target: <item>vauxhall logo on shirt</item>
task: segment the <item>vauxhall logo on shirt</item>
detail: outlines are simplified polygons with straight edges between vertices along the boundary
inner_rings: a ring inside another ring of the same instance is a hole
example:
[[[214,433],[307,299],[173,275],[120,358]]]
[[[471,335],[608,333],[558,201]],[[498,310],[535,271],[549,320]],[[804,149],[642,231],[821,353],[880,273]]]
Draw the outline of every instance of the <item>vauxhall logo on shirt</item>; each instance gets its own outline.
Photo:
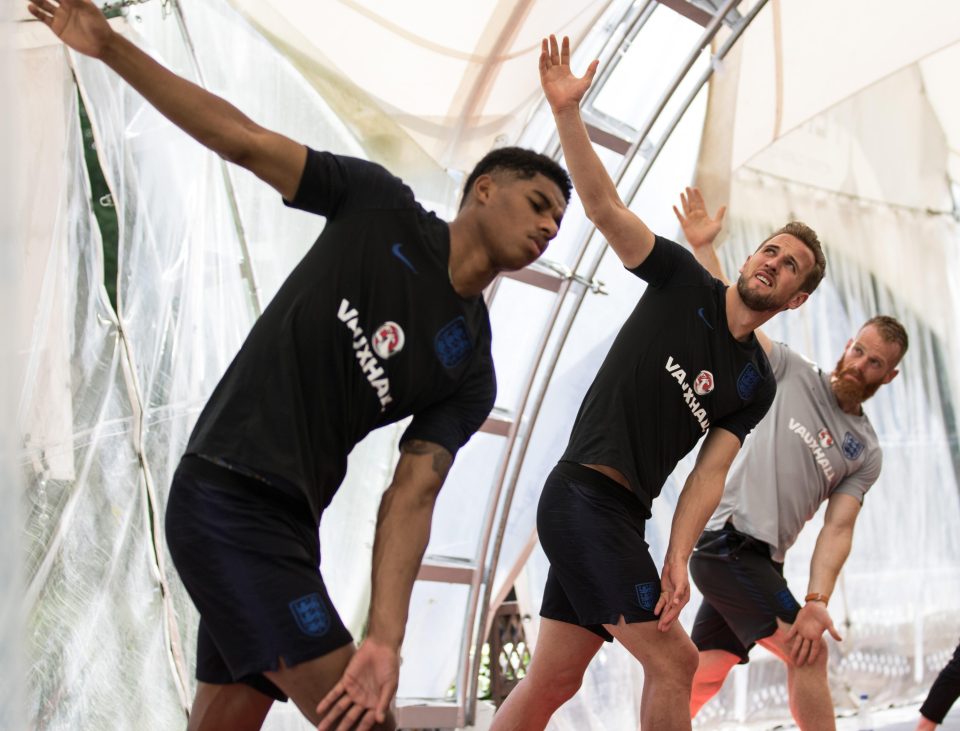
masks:
[[[386,322],[378,328],[370,343],[358,321],[358,311],[352,307],[347,299],[342,299],[339,307],[338,318],[352,333],[354,351],[359,367],[376,393],[381,405],[381,412],[392,401],[389,380],[385,375],[377,356],[385,360],[400,351],[404,343],[404,335],[400,326],[393,322]]]
[[[789,420],[789,430],[801,438],[810,450],[815,461],[829,482],[835,478],[835,472],[823,449],[829,449],[833,442],[832,437],[827,429],[822,429],[816,436],[808,428],[792,417]]]
[[[686,371],[677,363],[673,360],[672,356],[668,356],[665,367],[670,376],[676,380],[682,389],[684,399],[701,428],[702,432],[706,432],[710,425],[706,411],[695,396],[709,394],[713,389],[713,375],[708,371],[701,371],[692,387],[686,380]]]

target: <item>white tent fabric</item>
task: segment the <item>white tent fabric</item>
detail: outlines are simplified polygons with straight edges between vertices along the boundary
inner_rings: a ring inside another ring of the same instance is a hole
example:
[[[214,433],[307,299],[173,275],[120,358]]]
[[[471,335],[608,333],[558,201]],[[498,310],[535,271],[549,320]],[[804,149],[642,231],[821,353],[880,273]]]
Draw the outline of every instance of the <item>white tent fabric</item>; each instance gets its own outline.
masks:
[[[0,728],[22,728],[26,718],[22,701],[25,688],[19,599],[22,594],[22,568],[20,559],[22,522],[20,506],[23,492],[17,458],[17,446],[20,436],[15,419],[3,418],[0,422],[0,553],[0,642]],[[22,168],[16,154],[19,139],[13,115],[3,114],[0,119],[0,241],[4,242],[5,265],[0,268],[0,311],[7,313],[0,325],[0,415],[15,412],[17,393],[13,384],[19,383],[16,350],[20,330],[26,326],[14,313],[18,312],[19,283],[17,273],[21,265],[21,251],[14,244],[20,216],[13,197]],[[13,88],[12,70],[15,58],[8,8],[0,9],[0,94],[9,99]]]
[[[544,32],[566,34],[578,42],[610,0],[555,0],[551,2],[484,0],[467,3],[442,3],[420,0],[400,4],[386,0],[279,0],[267,3],[256,0],[230,0],[258,28],[271,37],[336,107],[338,112],[357,133],[371,155],[416,184],[424,180],[424,172],[437,167],[464,171],[499,141],[517,138],[532,103],[539,98],[535,61]]]
[[[4,297],[17,297],[14,373],[6,393],[18,412],[15,471],[24,478],[0,486],[0,556],[15,524],[22,548],[26,626],[22,638],[0,635],[0,657],[9,668],[22,640],[28,723],[34,728],[177,728],[191,693],[196,615],[167,557],[161,524],[167,486],[194,418],[255,317],[320,229],[323,220],[285,208],[269,188],[197,147],[101,65],[65,52],[39,23],[17,24],[11,94],[23,174],[1,203],[15,206],[18,260],[5,257],[0,282]],[[772,0],[748,34],[741,58],[685,118],[631,206],[661,233],[677,233],[669,204],[694,175],[702,124],[712,149],[700,151],[699,172],[723,177],[732,209],[725,261],[733,269],[751,245],[793,215],[818,228],[830,255],[829,281],[801,311],[776,321],[769,331],[829,368],[857,323],[879,310],[903,318],[913,341],[902,375],[867,406],[887,453],[883,476],[868,500],[834,613],[851,623],[831,666],[838,708],[852,709],[849,692],[868,692],[877,704],[914,699],[937,672],[960,627],[957,413],[960,333],[952,315],[960,303],[960,236],[947,181],[957,179],[958,121],[951,76],[957,40],[954,3],[937,0],[920,9],[869,2],[875,35],[845,16],[865,4]],[[463,170],[495,143],[547,144],[552,124],[542,110],[523,131],[538,96],[535,57],[540,34],[563,31],[589,44],[615,29],[608,19],[631,2],[416,3],[196,0],[181,4],[185,26],[167,3],[137,4],[116,25],[176,71],[228,98],[257,121],[315,147],[375,159],[403,175],[442,217],[451,215]],[[608,253],[598,271],[611,296],[587,295],[531,432],[493,593],[503,594],[529,552],[539,485],[564,445],[575,411],[610,341],[643,288]],[[325,577],[339,611],[356,637],[363,631],[375,510],[394,463],[398,427],[374,434],[352,453],[348,478],[321,525]],[[442,697],[452,688],[466,599],[464,587],[417,583],[405,647],[400,695]],[[438,503],[429,552],[472,559],[503,440],[478,434],[461,453]],[[603,648],[581,692],[553,721],[552,729],[635,729],[642,673],[619,647]],[[515,282],[504,282],[491,309],[501,408],[515,408],[533,350],[549,297]],[[639,45],[598,105],[628,127],[640,128],[654,88],[650,55],[674,54],[700,30],[661,6],[651,23],[663,45]],[[121,224],[117,312],[105,297],[100,233],[92,216],[78,120],[78,91],[86,108]],[[735,676],[697,723],[786,718],[782,667],[762,655]],[[671,509],[692,457],[672,475],[647,529],[655,557],[665,550]],[[537,549],[517,583],[534,631],[546,564]],[[587,228],[575,201],[548,256],[566,264]],[[787,572],[795,591],[802,593],[815,527],[811,525],[788,557]],[[16,712],[13,684],[0,689],[0,726]],[[818,48],[855,48],[854,60],[807,51],[816,31]],[[1,562],[0,591],[18,581]],[[715,140],[728,162],[709,162]],[[698,597],[681,618],[689,629]]]
[[[738,112],[734,140],[733,169],[737,168],[770,143],[821,112],[904,67],[931,56],[960,40],[960,7],[949,0],[927,0],[922,6],[910,7],[892,0],[848,0],[840,4],[826,0],[772,0],[760,13],[742,40],[741,50],[743,55],[736,106]],[[944,86],[943,106],[955,109]]]

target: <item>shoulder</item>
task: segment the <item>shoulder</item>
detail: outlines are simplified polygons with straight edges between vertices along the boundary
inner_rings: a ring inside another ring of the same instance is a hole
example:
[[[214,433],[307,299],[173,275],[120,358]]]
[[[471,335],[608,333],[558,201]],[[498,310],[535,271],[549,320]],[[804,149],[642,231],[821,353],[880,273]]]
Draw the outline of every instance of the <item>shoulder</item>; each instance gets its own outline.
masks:
[[[652,287],[656,288],[672,285],[714,286],[718,282],[695,258],[692,253],[678,243],[661,236],[657,235],[651,252],[640,265],[628,270],[645,281]]]
[[[418,206],[412,191],[404,182],[381,165],[371,161],[308,148],[304,171],[296,195],[289,205],[330,217],[334,217],[359,209],[390,208],[409,208]]]

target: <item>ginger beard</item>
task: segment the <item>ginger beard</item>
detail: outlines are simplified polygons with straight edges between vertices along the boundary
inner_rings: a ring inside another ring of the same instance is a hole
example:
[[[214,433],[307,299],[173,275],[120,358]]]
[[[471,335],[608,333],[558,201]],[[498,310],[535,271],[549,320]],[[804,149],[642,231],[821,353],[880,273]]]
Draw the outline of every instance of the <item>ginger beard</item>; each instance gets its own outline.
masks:
[[[845,352],[843,353],[831,375],[831,387],[839,401],[847,403],[862,403],[872,397],[882,384],[882,380],[872,383],[867,383],[862,374],[855,369],[845,367]],[[852,375],[854,379],[845,378],[846,375]]]

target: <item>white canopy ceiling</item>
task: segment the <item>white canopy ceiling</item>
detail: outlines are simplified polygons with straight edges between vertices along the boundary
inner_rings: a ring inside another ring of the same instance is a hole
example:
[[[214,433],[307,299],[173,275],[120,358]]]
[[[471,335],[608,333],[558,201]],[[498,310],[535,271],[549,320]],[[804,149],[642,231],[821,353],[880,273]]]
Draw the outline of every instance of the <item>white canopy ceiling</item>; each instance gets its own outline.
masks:
[[[953,78],[958,67],[958,50],[955,44],[960,40],[960,5],[953,0],[926,0],[922,3],[907,4],[893,0],[771,0],[751,25],[741,42],[741,62],[732,163],[734,170],[773,141],[823,111],[905,67],[920,60],[927,93],[950,140],[953,160],[952,176],[958,179],[957,154],[960,147],[960,111]]]
[[[406,176],[417,175],[435,163],[443,168],[468,169],[499,140],[516,139],[531,109],[540,97],[536,74],[540,40],[545,33],[567,34],[576,42],[590,29],[610,0],[520,0],[478,0],[469,3],[416,0],[400,3],[387,0],[231,0],[232,4],[284,52],[365,143],[374,157]]]

